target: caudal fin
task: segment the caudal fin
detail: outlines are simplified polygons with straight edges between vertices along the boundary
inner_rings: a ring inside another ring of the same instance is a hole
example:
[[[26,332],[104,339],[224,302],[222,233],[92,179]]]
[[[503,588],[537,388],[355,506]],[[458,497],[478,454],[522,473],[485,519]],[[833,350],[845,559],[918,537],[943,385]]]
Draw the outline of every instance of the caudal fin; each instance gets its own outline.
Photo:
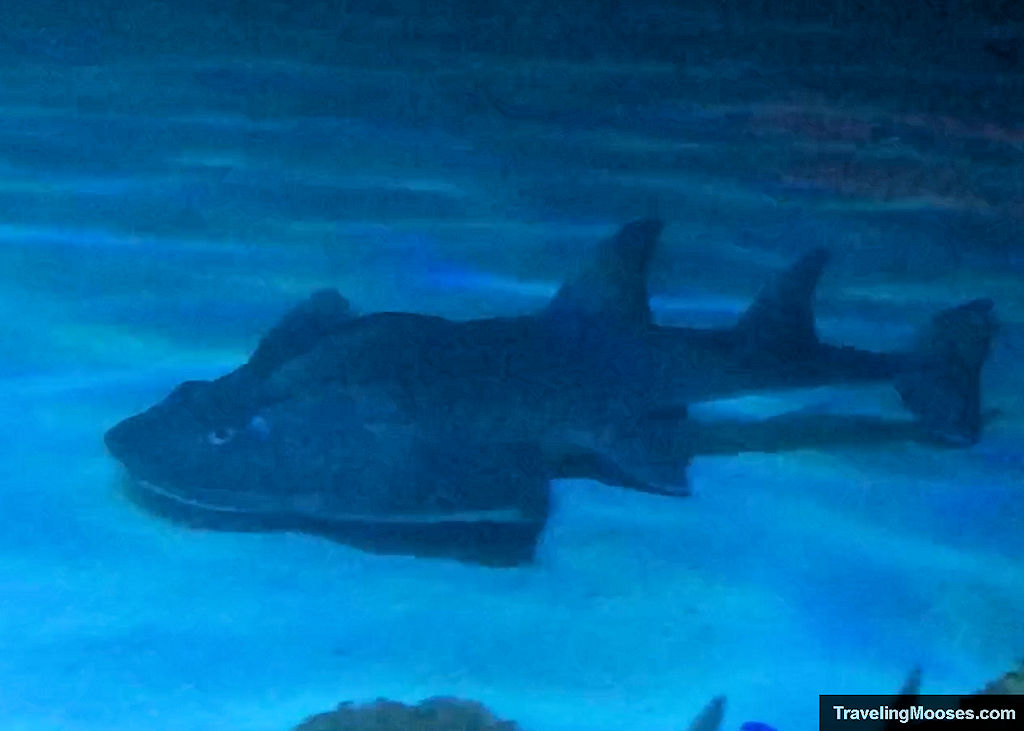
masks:
[[[990,299],[977,299],[955,307],[939,312],[919,334],[908,369],[896,377],[895,384],[905,406],[914,413],[932,437],[948,444],[967,445],[976,443],[981,436],[982,420],[980,385],[982,367],[990,351],[991,341],[998,326]]]

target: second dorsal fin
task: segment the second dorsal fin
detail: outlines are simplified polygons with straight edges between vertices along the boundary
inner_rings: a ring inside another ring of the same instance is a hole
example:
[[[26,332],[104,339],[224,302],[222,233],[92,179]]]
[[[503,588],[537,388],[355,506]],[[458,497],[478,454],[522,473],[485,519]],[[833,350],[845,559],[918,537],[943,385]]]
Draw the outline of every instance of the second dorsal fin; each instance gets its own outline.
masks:
[[[612,237],[601,242],[594,256],[578,273],[563,284],[546,308],[545,315],[560,317],[582,316],[586,318],[599,318],[609,324],[640,328],[648,326],[652,319],[650,308],[647,281],[649,264],[664,224],[659,218],[643,218],[627,223]]]

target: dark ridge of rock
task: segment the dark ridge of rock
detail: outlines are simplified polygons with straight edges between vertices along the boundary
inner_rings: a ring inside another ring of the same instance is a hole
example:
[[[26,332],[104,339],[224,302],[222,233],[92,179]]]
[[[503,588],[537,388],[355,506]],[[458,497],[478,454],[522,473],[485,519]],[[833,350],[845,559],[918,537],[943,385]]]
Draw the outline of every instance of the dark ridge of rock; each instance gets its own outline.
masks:
[[[1024,660],[1022,660],[1017,668],[1005,674],[998,679],[988,684],[977,693],[980,695],[1011,695],[1024,694]]]
[[[292,731],[524,731],[517,723],[498,719],[482,703],[450,697],[433,697],[413,706],[381,698],[371,703],[359,704],[348,702],[342,703],[333,711],[311,716]],[[726,700],[724,696],[716,696],[688,726],[688,731],[719,731],[724,717]],[[975,694],[1024,694],[1024,660],[1017,668],[988,684]],[[898,693],[901,699],[910,702],[920,693],[921,671],[915,667]],[[896,727],[889,724],[886,729]]]
[[[413,706],[385,699],[366,704],[342,703],[333,711],[312,716],[296,727],[293,731],[523,731],[515,722],[498,720],[485,706],[477,702],[448,697],[433,697]]]

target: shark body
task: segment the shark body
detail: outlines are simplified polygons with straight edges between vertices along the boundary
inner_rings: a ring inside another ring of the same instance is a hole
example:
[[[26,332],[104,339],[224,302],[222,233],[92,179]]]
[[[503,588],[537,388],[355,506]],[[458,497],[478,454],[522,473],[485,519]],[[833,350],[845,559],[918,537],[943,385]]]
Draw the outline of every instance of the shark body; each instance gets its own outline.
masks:
[[[333,289],[315,293],[266,334],[247,363],[218,380],[184,382],[159,404],[112,427],[105,437],[109,452],[125,466],[131,495],[156,512],[208,527],[244,530],[290,529],[321,533],[370,550],[446,556],[487,564],[508,565],[529,561],[548,516],[550,479],[575,475],[668,495],[687,495],[686,467],[695,455],[899,439],[925,439],[960,445],[976,442],[981,432],[980,373],[995,326],[990,300],[976,300],[937,314],[906,353],[879,353],[822,343],[816,335],[812,307],[815,285],[827,258],[823,250],[809,253],[767,285],[734,328],[707,330],[656,325],[648,305],[647,270],[663,223],[647,218],[626,225],[601,245],[588,266],[566,282],[543,311],[529,316],[458,321],[414,313],[353,314],[344,298]],[[768,389],[886,380],[894,383],[917,422],[895,423],[861,417],[783,416],[756,424],[701,425],[687,419],[686,404]]]

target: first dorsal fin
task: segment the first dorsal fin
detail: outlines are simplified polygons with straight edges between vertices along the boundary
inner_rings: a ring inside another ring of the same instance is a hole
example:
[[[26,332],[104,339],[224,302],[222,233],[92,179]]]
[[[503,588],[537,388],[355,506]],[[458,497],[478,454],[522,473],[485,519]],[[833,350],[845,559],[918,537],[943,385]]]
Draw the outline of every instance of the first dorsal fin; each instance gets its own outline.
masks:
[[[266,376],[285,362],[307,352],[324,337],[354,319],[349,302],[336,289],[324,289],[315,292],[307,299],[285,314],[279,322],[263,336],[256,350],[249,359],[248,364],[251,370],[261,376]]]
[[[777,354],[791,354],[818,344],[813,307],[814,292],[829,254],[824,248],[816,248],[803,256],[787,269],[781,272],[765,286],[737,324],[737,330],[746,345],[752,349],[761,349]]]
[[[652,321],[647,284],[648,268],[664,223],[657,218],[645,218],[632,221],[624,226],[613,236],[600,244],[594,257],[576,275],[565,282],[548,305],[545,314],[558,317],[571,316],[596,317],[607,323],[639,328],[648,326]]]

